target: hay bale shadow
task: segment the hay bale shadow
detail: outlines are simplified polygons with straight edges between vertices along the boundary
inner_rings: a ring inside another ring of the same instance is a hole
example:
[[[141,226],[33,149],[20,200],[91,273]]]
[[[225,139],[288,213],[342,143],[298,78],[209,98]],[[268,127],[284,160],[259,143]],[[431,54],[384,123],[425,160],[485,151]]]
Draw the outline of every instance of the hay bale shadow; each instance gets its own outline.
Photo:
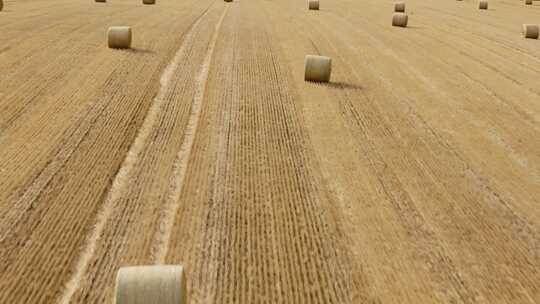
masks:
[[[316,83],[322,86],[328,87],[333,89],[344,90],[362,90],[363,88],[362,86],[355,84],[348,83],[344,82],[336,81],[338,82],[331,82],[333,81],[326,83]]]
[[[133,48],[133,47],[129,49],[125,49],[124,51],[137,54],[155,54],[155,51],[139,48]]]

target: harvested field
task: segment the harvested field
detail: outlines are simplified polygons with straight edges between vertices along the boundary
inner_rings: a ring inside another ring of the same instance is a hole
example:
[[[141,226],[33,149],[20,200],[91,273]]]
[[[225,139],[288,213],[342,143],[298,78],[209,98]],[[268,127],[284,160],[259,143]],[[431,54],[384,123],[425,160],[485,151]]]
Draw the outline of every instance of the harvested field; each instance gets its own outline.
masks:
[[[126,265],[183,264],[190,303],[540,303],[540,40],[523,38],[522,24],[540,24],[540,2],[490,0],[488,10],[478,10],[478,0],[407,0],[408,27],[392,27],[394,0],[322,0],[320,10],[310,10],[305,0],[159,1],[147,6],[142,1],[6,0],[0,13],[0,303],[113,303],[117,270]],[[304,56],[323,55],[332,59],[330,83],[305,82]],[[107,28],[130,25],[133,35],[130,49],[110,49],[107,44]]]

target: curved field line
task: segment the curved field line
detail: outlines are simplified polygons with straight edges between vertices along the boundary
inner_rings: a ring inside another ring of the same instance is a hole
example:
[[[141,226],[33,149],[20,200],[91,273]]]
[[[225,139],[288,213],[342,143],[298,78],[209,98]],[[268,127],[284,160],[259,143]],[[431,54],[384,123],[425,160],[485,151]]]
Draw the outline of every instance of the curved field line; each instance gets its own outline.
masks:
[[[163,264],[168,251],[170,238],[179,206],[179,199],[184,183],[187,167],[195,137],[200,115],[210,67],[215,47],[221,26],[228,10],[228,5],[223,12],[217,24],[202,65],[196,80],[196,90],[193,98],[192,109],[185,133],[185,137],[177,156],[174,166],[174,175],[170,186],[170,190],[163,216],[159,224],[159,230],[156,236],[156,243],[153,252],[155,252],[154,261],[157,264]]]
[[[208,9],[199,17],[186,34],[185,38],[172,60],[165,68],[160,79],[160,87],[158,92],[138,134],[116,176],[106,200],[102,208],[98,214],[96,223],[92,232],[88,239],[87,244],[78,261],[73,275],[66,285],[66,287],[60,299],[59,303],[68,304],[78,287],[80,282],[87,270],[89,262],[94,255],[96,250],[97,243],[118,199],[124,194],[126,187],[132,176],[132,171],[139,160],[142,151],[143,151],[149,136],[156,123],[156,119],[163,106],[173,76],[186,52],[186,48],[193,40],[193,34],[203,18],[208,13]]]

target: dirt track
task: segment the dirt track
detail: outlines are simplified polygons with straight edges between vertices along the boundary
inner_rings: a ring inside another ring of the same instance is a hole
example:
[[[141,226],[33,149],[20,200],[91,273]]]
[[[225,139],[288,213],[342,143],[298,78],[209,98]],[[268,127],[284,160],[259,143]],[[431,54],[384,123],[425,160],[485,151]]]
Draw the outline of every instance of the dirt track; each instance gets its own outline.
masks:
[[[472,0],[408,0],[409,28],[391,28],[392,0],[321,0],[321,11],[308,11],[305,1],[288,0],[182,1],[159,0],[155,6],[142,6],[139,1],[111,0],[107,3],[66,0],[7,0],[0,17],[0,303],[112,303],[116,270],[123,265],[181,263],[188,268],[189,303],[540,303],[540,40],[523,39],[520,34],[521,23],[540,23],[540,1],[526,7],[522,1],[492,0],[487,11],[480,11]],[[317,53],[334,58],[331,84],[303,82],[303,56]],[[133,49],[125,52],[106,48],[105,33],[110,25],[132,25],[134,33]]]

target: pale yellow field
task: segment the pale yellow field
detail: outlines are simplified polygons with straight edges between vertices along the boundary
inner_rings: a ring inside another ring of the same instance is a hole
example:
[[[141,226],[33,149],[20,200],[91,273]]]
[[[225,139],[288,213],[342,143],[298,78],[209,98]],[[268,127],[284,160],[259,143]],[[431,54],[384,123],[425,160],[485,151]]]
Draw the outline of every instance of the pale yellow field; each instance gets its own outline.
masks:
[[[524,39],[520,32],[522,23],[540,23],[540,0],[528,6],[517,0],[490,0],[488,11],[479,10],[475,0],[407,0],[408,28],[391,27],[392,0],[321,0],[320,11],[309,11],[305,0],[157,0],[157,5],[146,6],[137,0],[108,0],[107,4],[83,0],[6,0],[0,15],[0,303],[113,303],[115,275],[120,266],[151,264],[183,264],[187,271],[189,303],[540,303],[540,40]],[[304,55],[321,54],[334,59],[330,84],[304,82]],[[132,50],[112,50],[105,45],[108,26],[131,25],[134,36]]]

